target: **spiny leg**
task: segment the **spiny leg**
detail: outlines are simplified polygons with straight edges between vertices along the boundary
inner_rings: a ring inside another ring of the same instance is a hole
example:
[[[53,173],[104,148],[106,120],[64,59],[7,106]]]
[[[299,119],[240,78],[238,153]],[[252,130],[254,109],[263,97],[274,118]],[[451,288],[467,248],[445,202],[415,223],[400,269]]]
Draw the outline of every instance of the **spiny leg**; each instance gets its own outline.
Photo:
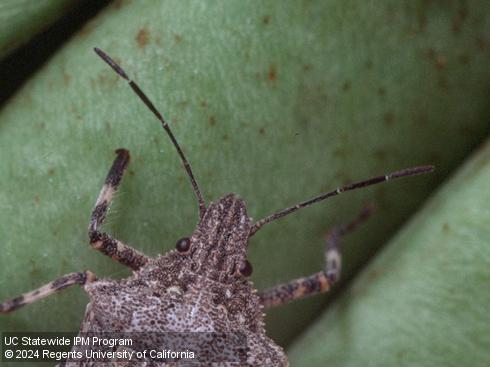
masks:
[[[260,292],[259,296],[265,308],[271,307],[287,303],[294,300],[304,298],[319,293],[328,291],[333,284],[337,282],[340,276],[341,266],[341,260],[340,243],[341,237],[355,229],[371,215],[374,209],[374,206],[368,206],[350,223],[336,227],[329,231],[326,236],[325,257],[325,265],[323,270],[306,277],[298,278],[288,282],[273,287]]]
[[[37,301],[65,288],[76,284],[83,285],[88,282],[92,282],[96,280],[96,275],[89,271],[72,273],[63,276],[33,291],[24,294],[20,296],[6,301],[0,304],[0,313],[7,313],[15,310],[23,306]]]
[[[117,156],[106,178],[105,183],[100,193],[92,212],[89,233],[90,242],[91,246],[104,254],[136,271],[147,263],[148,259],[145,255],[134,249],[113,238],[107,234],[99,231],[100,226],[102,225],[107,213],[108,208],[112,199],[120,184],[124,171],[129,163],[130,159],[129,151],[124,149],[118,149],[116,152]]]

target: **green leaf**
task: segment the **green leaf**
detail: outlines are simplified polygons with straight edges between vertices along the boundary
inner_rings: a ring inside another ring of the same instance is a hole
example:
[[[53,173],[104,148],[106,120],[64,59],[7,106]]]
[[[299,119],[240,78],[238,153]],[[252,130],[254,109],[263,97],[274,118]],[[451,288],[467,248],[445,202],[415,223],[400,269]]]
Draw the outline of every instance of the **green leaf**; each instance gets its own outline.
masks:
[[[0,7],[0,58],[2,58],[14,49],[26,42],[33,36],[48,26],[57,19],[74,6],[79,1],[67,0],[2,0]]]
[[[423,210],[402,230],[390,244],[318,321],[291,347],[290,354],[292,365],[303,366],[463,366],[487,366],[490,359],[490,336],[489,332],[490,316],[488,309],[490,302],[490,190],[490,140],[477,153],[425,206]]]
[[[488,40],[488,6],[486,0],[457,5],[418,1],[401,6],[388,1],[346,3],[342,1],[289,1],[260,3],[235,0],[210,3],[183,1],[121,3],[104,11],[70,42],[18,93],[0,115],[0,231],[2,238],[0,265],[0,299],[18,295],[68,272],[90,269],[100,276],[123,277],[130,273],[89,247],[86,233],[90,212],[118,147],[131,149],[132,162],[105,227],[115,237],[153,257],[173,247],[177,238],[191,234],[197,220],[197,204],[177,155],[158,123],[123,82],[91,50],[97,45],[118,60],[164,112],[190,161],[208,202],[232,191],[247,201],[249,215],[257,219],[340,184],[418,164],[436,164],[438,173],[388,184],[335,198],[264,227],[250,242],[250,259],[255,268],[252,278],[259,289],[321,269],[324,231],[353,217],[368,202],[374,201],[380,208],[374,219],[349,238],[345,248],[344,280],[349,278],[384,242],[430,192],[488,133],[488,85],[490,78]],[[0,319],[0,330],[77,330],[87,299],[80,289],[71,289]],[[322,311],[327,296],[319,296],[271,311],[267,321],[270,335],[284,346]]]

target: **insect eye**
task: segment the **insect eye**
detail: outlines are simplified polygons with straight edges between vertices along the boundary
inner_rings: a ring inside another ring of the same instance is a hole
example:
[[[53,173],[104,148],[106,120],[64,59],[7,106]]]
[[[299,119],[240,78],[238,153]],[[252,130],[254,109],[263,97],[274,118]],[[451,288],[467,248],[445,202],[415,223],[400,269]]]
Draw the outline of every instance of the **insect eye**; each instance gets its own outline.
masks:
[[[238,269],[239,274],[245,277],[249,277],[252,274],[253,270],[251,263],[247,260],[244,260],[240,265]]]
[[[188,238],[182,238],[177,241],[176,246],[177,251],[181,253],[185,253],[189,251],[190,247],[190,239]]]

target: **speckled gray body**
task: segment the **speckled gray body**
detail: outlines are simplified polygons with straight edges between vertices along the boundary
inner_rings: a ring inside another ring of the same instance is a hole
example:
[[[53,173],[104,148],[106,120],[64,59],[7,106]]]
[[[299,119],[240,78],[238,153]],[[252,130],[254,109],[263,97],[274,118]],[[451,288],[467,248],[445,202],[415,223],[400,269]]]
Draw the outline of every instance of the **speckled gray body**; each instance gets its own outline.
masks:
[[[199,366],[288,366],[284,351],[265,335],[262,306],[253,284],[240,274],[238,270],[245,260],[251,220],[247,215],[244,202],[231,194],[208,206],[205,215],[190,238],[191,244],[189,251],[183,254],[175,250],[151,260],[131,277],[120,280],[103,279],[88,283],[84,287],[91,299],[87,307],[85,317],[80,332],[206,332],[243,333],[246,337],[248,350],[246,363],[237,363],[199,364]],[[123,361],[102,363],[85,362],[67,363],[66,366],[124,366],[129,364]],[[173,364],[154,363],[147,366],[169,366]]]

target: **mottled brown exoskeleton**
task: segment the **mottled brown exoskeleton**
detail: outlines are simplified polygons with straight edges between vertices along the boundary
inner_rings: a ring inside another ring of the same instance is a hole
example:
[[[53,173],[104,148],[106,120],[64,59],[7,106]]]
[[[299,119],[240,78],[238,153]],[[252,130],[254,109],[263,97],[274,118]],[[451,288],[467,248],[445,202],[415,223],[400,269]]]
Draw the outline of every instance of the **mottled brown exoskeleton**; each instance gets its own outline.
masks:
[[[68,274],[36,290],[0,304],[0,313],[6,313],[33,302],[74,284],[80,284],[89,295],[90,299],[80,331],[111,332],[232,332],[239,331],[246,336],[248,351],[246,363],[236,364],[224,361],[213,366],[287,366],[288,362],[283,350],[265,335],[263,309],[329,290],[339,277],[341,264],[340,249],[340,238],[370,216],[371,208],[367,208],[350,223],[333,229],[326,235],[325,264],[323,271],[258,292],[247,278],[252,274],[252,268],[247,259],[247,246],[249,238],[267,223],[310,205],[341,193],[401,177],[426,173],[432,170],[431,166],[413,167],[344,186],[273,214],[254,223],[248,215],[244,201],[231,194],[207,205],[204,200],[191,168],[168,124],[146,95],[108,55],[96,48],[95,52],[120,76],[125,79],[133,90],[158,119],[169,136],[184,165],[199,203],[199,222],[191,237],[177,240],[176,249],[155,258],[151,258],[113,238],[100,230],[115,192],[130,161],[129,151],[120,148],[93,209],[89,230],[90,243],[92,247],[133,270],[133,275],[123,280],[99,279],[90,271]],[[93,362],[85,361],[75,365],[92,366]],[[164,362],[154,362],[156,366],[172,365]],[[127,365],[121,361],[117,365]]]

